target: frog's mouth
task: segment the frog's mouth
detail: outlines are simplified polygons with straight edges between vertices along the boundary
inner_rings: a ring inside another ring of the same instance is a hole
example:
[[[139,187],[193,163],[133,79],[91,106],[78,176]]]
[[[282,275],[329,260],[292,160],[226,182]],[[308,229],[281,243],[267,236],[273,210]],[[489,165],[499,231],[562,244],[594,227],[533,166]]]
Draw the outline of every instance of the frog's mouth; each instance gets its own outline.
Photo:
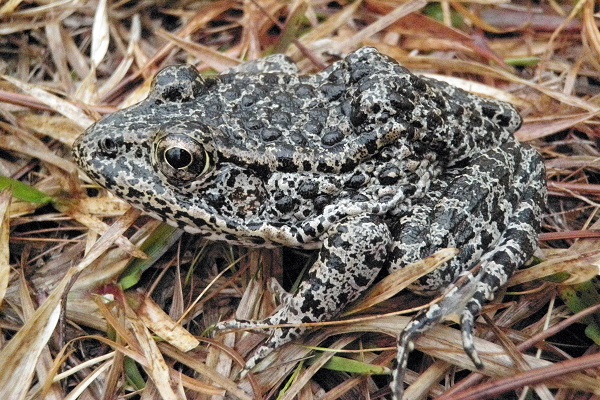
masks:
[[[79,168],[85,172],[91,179],[97,182],[104,182],[104,177],[96,172],[98,170],[93,166],[97,164],[99,160],[95,160],[91,155],[92,151],[90,141],[86,134],[87,130],[75,140],[72,150],[73,157]]]
[[[83,161],[87,155],[87,151],[85,149],[84,143],[84,139],[85,133],[78,136],[73,144],[72,151],[74,159],[80,168],[84,169],[85,164]]]

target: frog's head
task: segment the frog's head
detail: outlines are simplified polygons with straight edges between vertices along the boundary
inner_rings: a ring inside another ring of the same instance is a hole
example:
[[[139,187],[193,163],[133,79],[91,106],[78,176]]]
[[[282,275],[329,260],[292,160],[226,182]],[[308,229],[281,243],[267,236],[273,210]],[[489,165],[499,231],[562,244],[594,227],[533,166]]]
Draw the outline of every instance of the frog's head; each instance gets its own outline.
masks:
[[[93,180],[133,205],[147,212],[153,216],[183,227],[190,231],[219,230],[215,223],[233,225],[229,218],[249,218],[257,214],[264,203],[265,193],[262,180],[254,171],[223,159],[216,145],[215,137],[223,135],[213,124],[201,122],[205,119],[197,115],[198,98],[203,96],[214,83],[214,79],[203,79],[192,66],[179,66],[166,68],[155,77],[149,97],[138,104],[108,116],[90,127],[77,140],[73,148],[74,157],[78,164]]]

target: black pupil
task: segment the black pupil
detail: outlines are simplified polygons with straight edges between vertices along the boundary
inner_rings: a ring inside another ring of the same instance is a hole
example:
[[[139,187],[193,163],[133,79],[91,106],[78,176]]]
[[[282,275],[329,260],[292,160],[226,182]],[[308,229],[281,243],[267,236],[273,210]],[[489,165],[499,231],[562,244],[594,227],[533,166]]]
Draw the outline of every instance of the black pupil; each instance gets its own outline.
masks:
[[[192,155],[186,150],[182,148],[177,147],[174,147],[167,149],[164,155],[165,159],[169,165],[176,169],[180,169],[189,166],[192,161]]]

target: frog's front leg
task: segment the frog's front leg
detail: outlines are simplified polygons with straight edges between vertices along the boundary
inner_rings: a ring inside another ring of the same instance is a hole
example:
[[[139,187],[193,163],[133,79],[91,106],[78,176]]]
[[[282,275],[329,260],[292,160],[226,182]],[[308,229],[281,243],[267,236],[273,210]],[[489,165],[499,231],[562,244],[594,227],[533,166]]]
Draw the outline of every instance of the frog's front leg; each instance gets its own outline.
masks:
[[[245,321],[239,320],[223,322],[217,325],[217,330],[234,329],[260,329],[282,324],[298,324],[328,320],[336,316],[345,305],[354,300],[366,289],[370,286],[380,270],[386,263],[388,248],[391,243],[391,235],[387,226],[376,216],[362,215],[344,219],[330,228],[326,234],[316,262],[310,268],[307,279],[302,282],[296,294],[284,297],[281,307],[273,316],[261,321]],[[300,326],[291,328],[274,327],[267,342],[258,349],[247,362],[245,370],[249,370],[276,348],[288,342],[302,334],[307,329]]]

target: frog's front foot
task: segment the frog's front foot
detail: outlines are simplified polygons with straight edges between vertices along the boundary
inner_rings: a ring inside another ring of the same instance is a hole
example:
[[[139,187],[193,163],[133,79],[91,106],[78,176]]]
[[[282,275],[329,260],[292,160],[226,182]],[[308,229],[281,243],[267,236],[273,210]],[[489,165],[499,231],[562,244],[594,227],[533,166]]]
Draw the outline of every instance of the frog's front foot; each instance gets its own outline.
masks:
[[[301,335],[307,329],[301,324],[330,320],[340,312],[346,304],[354,300],[366,289],[370,286],[387,260],[387,252],[391,242],[391,235],[387,226],[378,216],[360,215],[354,217],[350,217],[334,225],[328,230],[317,260],[311,267],[308,273],[308,279],[304,280],[295,294],[282,296],[282,305],[275,314],[261,321],[250,321],[238,320],[222,322],[216,326],[216,330],[249,329],[253,330],[271,328],[268,341],[257,349],[246,364],[245,370],[248,371],[275,349]],[[280,326],[290,324],[295,326]]]
[[[247,360],[239,376],[244,377],[262,360],[281,345],[290,341],[294,338],[300,335],[303,331],[302,327],[294,328],[289,328],[275,327],[270,322],[270,318],[261,321],[241,320],[224,321],[215,325],[214,329],[218,332],[232,330],[249,330],[256,331],[260,330],[271,331],[269,338],[266,343],[262,345],[252,353],[251,357]]]

